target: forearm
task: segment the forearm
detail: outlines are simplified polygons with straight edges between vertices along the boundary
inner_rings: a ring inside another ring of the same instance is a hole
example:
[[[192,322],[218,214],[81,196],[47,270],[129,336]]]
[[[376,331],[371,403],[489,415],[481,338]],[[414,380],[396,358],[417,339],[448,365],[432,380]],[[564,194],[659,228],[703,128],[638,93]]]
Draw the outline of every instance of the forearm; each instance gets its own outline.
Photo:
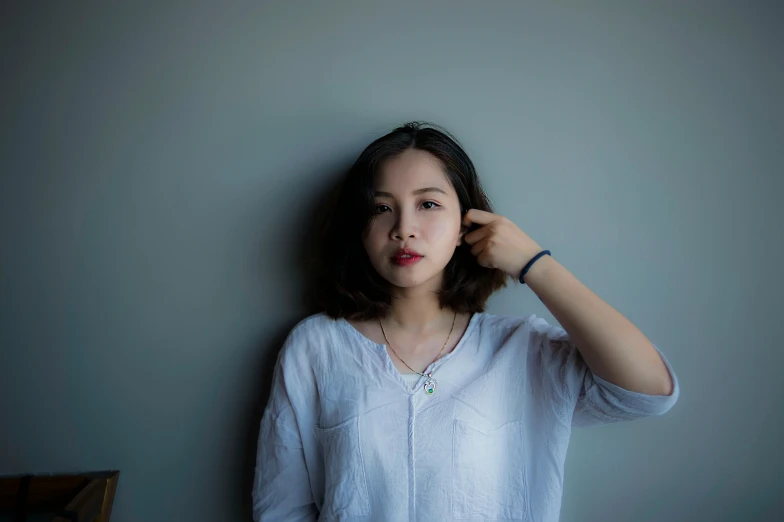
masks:
[[[526,284],[531,288],[566,331],[593,373],[604,379],[625,389],[651,395],[670,395],[673,385],[669,374],[658,352],[642,332],[630,321],[595,294],[552,257],[544,256],[536,261],[525,277]]]

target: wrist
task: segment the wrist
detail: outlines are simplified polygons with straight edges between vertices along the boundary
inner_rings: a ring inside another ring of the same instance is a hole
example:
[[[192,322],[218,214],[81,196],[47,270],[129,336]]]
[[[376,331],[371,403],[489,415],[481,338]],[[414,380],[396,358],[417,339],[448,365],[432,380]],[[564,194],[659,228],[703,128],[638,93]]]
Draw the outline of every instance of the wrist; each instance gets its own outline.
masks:
[[[518,277],[518,281],[524,284],[529,284],[533,281],[541,278],[545,276],[547,271],[552,267],[555,261],[549,253],[543,253],[546,251],[541,251],[542,255],[536,259],[536,256],[539,252],[531,257],[526,266],[522,268]]]

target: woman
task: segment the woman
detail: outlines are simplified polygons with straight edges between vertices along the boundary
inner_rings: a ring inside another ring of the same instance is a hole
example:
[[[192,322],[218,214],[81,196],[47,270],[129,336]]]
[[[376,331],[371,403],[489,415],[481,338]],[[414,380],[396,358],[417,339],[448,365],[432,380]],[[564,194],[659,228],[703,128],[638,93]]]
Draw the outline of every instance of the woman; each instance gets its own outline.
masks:
[[[678,382],[661,353],[632,323],[594,294],[510,220],[493,212],[471,161],[453,137],[433,126],[409,123],[369,144],[351,168],[324,236],[326,247],[319,295],[324,312],[307,317],[291,330],[276,364],[271,397],[261,423],[253,497],[255,520],[506,520],[557,521],[560,511],[564,463],[572,426],[627,420],[667,412],[678,398]],[[488,296],[505,285],[508,276],[531,288],[564,328],[555,327],[534,316],[497,316],[483,312]]]

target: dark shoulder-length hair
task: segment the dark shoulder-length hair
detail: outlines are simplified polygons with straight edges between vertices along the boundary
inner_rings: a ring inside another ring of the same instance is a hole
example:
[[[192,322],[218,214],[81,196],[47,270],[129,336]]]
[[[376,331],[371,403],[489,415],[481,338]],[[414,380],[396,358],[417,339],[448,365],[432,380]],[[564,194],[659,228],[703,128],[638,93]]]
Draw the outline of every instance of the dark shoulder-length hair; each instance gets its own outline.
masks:
[[[473,163],[455,138],[436,125],[410,121],[377,139],[365,148],[348,172],[341,186],[333,207],[319,234],[320,246],[317,250],[315,288],[312,295],[315,299],[315,306],[333,318],[365,320],[385,317],[390,309],[391,299],[388,282],[380,276],[372,266],[362,243],[362,235],[373,216],[375,208],[374,185],[376,174],[385,161],[409,149],[418,149],[428,152],[439,160],[459,199],[461,215],[471,208],[493,212],[491,204],[480,183]],[[488,297],[506,285],[506,275],[500,270],[480,267],[470,250],[471,246],[463,243],[456,250],[444,271],[443,285],[438,293],[440,306],[462,313],[484,312]]]

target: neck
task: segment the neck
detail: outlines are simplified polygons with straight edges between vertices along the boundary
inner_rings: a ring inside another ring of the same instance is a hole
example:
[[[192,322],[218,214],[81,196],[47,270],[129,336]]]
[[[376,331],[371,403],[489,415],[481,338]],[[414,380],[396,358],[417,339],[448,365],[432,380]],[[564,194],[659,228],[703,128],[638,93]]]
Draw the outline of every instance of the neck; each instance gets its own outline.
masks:
[[[450,327],[454,318],[454,310],[440,308],[438,296],[431,288],[417,288],[399,288],[392,293],[391,310],[389,314],[385,319],[385,324],[389,324],[400,330],[415,334],[426,334],[444,329]]]

